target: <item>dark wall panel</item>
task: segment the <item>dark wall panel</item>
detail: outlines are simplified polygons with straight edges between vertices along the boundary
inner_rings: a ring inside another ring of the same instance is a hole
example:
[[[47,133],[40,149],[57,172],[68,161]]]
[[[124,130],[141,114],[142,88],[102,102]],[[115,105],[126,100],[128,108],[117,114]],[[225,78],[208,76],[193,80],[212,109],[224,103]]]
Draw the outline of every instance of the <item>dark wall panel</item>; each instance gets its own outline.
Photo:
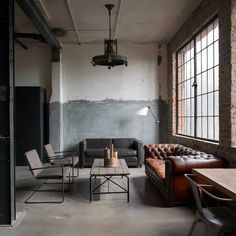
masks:
[[[45,116],[44,118],[45,100],[45,90],[40,87],[16,87],[16,148],[16,165],[21,166],[26,164],[24,157],[24,153],[32,149],[36,149],[42,160],[43,158],[44,131],[44,122]]]

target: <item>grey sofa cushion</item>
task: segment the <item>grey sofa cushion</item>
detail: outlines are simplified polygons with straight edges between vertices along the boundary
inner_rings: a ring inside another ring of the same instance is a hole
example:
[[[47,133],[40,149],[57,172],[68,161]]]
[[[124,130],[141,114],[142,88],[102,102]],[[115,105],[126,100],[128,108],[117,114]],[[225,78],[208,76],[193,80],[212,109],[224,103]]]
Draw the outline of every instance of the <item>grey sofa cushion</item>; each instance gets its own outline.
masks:
[[[85,156],[87,157],[91,157],[95,158],[104,157],[104,148],[92,148],[85,150]]]
[[[117,148],[115,149],[118,153],[118,157],[128,157],[137,156],[137,150],[129,148]]]
[[[116,149],[121,148],[135,148],[135,144],[134,143],[135,139],[133,138],[115,138],[117,139],[112,139],[112,143],[114,144],[114,148]]]
[[[86,139],[86,144],[88,149],[93,148],[103,148],[110,147],[111,143],[111,139],[103,139],[98,138],[94,139]]]

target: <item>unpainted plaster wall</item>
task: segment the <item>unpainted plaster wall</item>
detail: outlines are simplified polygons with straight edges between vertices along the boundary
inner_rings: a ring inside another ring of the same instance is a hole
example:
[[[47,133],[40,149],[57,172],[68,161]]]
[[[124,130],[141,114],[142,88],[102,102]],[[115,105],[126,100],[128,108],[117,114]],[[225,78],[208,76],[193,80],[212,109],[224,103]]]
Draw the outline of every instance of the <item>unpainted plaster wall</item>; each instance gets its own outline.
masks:
[[[103,54],[103,45],[83,45],[79,46],[71,45],[64,46],[62,52],[63,93],[64,102],[78,100],[100,101],[105,99],[124,100],[155,100],[158,96],[157,64],[157,46],[153,44],[145,44],[143,45],[133,44],[127,45],[118,45],[119,53],[128,57],[128,67],[122,66],[117,66],[108,71],[107,67],[99,66],[92,67],[91,62],[92,56]]]
[[[15,86],[40,86],[46,89],[47,100],[49,100],[51,95],[51,50],[49,46],[45,44],[34,42],[36,43],[28,42],[24,44],[29,48],[27,50],[23,49],[19,44],[15,43]]]

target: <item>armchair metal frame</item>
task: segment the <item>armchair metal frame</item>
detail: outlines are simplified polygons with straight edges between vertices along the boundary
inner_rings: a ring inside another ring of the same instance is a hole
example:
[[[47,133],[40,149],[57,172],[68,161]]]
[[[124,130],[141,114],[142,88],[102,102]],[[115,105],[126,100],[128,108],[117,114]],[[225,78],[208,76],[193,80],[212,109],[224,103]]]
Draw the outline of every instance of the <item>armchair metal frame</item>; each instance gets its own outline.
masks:
[[[47,144],[43,146],[47,155],[46,158],[49,163],[54,165],[57,164],[62,164],[65,166],[70,166],[72,169],[72,182],[74,182],[74,178],[79,176],[79,163],[78,153],[75,151],[54,151],[51,144]],[[75,176],[74,171],[76,165],[77,167],[77,173]]]
[[[46,180],[41,184],[37,188],[32,190],[32,192],[27,198],[27,199],[23,202],[32,204],[47,203],[60,203],[64,202],[64,198],[65,186],[64,188],[65,182],[65,178],[64,180],[65,175],[69,175],[69,179],[68,186],[69,184],[68,192],[70,191],[71,179],[70,170],[68,167],[64,167],[63,164],[58,165],[54,165],[46,166],[48,165],[43,165],[40,159],[36,150],[31,150],[25,153],[25,155],[26,161],[32,174],[34,178],[38,180],[44,180],[42,179]],[[59,201],[30,201],[31,197],[37,192],[61,192],[61,200]],[[41,187],[45,184],[49,184],[47,181],[51,179],[60,179],[62,183],[50,183],[53,184],[61,184],[61,190],[40,190]],[[48,171],[42,176],[40,176],[40,173],[43,173],[44,170],[48,170],[50,169],[54,169],[55,171],[51,173]],[[32,159],[36,159],[32,161],[37,161],[36,165],[42,165],[38,167],[33,167],[31,160]]]

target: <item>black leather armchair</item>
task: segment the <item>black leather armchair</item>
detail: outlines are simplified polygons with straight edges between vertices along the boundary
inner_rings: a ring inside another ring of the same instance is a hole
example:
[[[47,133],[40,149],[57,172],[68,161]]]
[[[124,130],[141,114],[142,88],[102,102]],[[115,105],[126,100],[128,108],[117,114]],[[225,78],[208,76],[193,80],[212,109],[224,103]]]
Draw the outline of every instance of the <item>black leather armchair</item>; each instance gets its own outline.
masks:
[[[79,163],[81,168],[86,167],[91,167],[94,159],[97,158],[104,158],[104,150],[107,146],[109,148],[112,143],[114,145],[114,149],[118,152],[118,158],[120,158],[125,159],[128,166],[134,166],[132,167],[142,166],[144,160],[143,145],[142,141],[138,140],[134,138],[96,138],[94,139],[86,139],[82,140],[79,144],[80,153],[79,157],[80,159]]]

